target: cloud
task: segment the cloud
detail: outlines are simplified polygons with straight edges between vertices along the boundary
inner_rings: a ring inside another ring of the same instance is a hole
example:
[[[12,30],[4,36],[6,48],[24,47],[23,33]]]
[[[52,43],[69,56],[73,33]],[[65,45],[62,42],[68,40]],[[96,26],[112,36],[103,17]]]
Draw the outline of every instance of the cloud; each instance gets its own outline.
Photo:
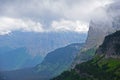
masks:
[[[25,20],[13,18],[7,17],[1,17],[0,20],[0,35],[8,34],[12,32],[13,31],[18,31],[22,30],[20,31],[35,32],[63,32],[61,31],[68,32],[66,31],[73,32],[86,33],[88,30],[88,25],[85,23],[83,23],[79,21],[75,21],[65,20],[63,19],[59,21],[53,21],[49,28],[45,29],[41,23],[32,21],[33,20]]]
[[[2,0],[0,4],[1,5],[0,8],[1,13],[0,14],[6,16],[6,15],[10,17],[26,17],[32,19],[30,18],[37,20],[44,21],[45,19],[45,21],[50,19],[53,20],[57,18],[62,18],[60,17],[64,18],[77,20],[76,19],[87,21],[88,21],[89,18],[90,20],[90,15],[91,15],[93,10],[98,7],[105,6],[107,4],[111,3],[111,0],[73,0],[75,1],[71,0],[13,0],[12,2],[9,0]]]
[[[72,31],[82,33],[86,33],[88,30],[88,25],[89,24],[78,21],[72,21],[61,19],[63,20],[57,21],[53,21],[52,24],[51,29],[58,32],[59,31]]]
[[[3,34],[8,33],[15,30],[21,30],[28,31],[41,32],[58,31],[65,31],[87,32],[88,26],[88,24],[91,18],[95,14],[94,10],[98,7],[106,7],[104,6],[113,2],[113,0],[11,0],[0,0],[0,33]]]
[[[10,33],[10,32],[18,30],[27,31],[32,32],[30,31],[39,32],[43,32],[44,31],[41,24],[40,23],[29,20],[16,19],[12,18],[5,17],[1,17],[0,20],[0,34],[2,35]]]

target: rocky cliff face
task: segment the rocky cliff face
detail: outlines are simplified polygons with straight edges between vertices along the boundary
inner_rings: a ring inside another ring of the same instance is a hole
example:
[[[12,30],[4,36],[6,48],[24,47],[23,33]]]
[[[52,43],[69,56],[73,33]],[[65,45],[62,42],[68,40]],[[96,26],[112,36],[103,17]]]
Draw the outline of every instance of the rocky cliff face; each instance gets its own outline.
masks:
[[[108,57],[119,58],[120,54],[120,31],[118,31],[110,35],[105,37],[105,39],[103,43],[97,50],[96,54],[105,54],[107,58]]]
[[[98,48],[96,54],[93,58],[93,59],[90,60],[86,62],[84,62],[75,66],[75,68],[68,71],[63,72],[62,74],[52,79],[53,80],[119,80],[120,78],[120,31],[118,31],[105,37],[103,44]]]
[[[88,36],[86,41],[86,43],[84,47],[83,50],[88,50],[88,49],[91,49],[91,48],[98,47],[103,42],[105,35],[108,35],[109,33],[112,33],[113,30],[113,28],[111,27],[111,23],[109,28],[106,28],[107,24],[104,24],[104,23],[100,23],[101,25],[98,24],[94,22],[92,22],[92,21],[90,22],[90,28],[89,27]],[[105,28],[104,27],[105,27]],[[106,29],[105,29],[106,28]]]
[[[73,64],[75,67],[75,64],[81,63],[81,62],[89,60],[95,53],[95,50],[93,54],[92,52],[92,56],[89,52],[89,50],[93,50],[94,48],[94,50],[100,46],[104,40],[105,36],[109,35],[109,34],[113,33],[118,30],[120,30],[120,3],[119,5],[120,1],[119,1],[117,2],[116,2],[106,6],[105,8],[97,8],[99,9],[95,10],[95,14],[91,20],[90,25],[89,23],[90,28],[89,26],[88,36],[84,46],[81,51],[83,51],[79,53]]]
[[[112,4],[107,6],[106,8],[98,8],[100,9],[96,10],[96,14],[97,12],[100,14],[93,16],[95,17],[91,20],[88,34],[88,39],[87,37],[86,43],[84,47],[85,50],[88,49],[95,47],[97,47],[101,44],[102,44],[103,41],[106,35],[110,34],[116,31],[116,30],[120,30],[120,6],[119,2],[116,2]]]

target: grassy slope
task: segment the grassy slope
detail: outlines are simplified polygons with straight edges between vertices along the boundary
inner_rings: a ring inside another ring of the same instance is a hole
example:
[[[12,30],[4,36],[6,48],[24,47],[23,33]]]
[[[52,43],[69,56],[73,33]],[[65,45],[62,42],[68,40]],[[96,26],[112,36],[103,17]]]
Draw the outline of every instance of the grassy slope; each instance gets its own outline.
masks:
[[[73,63],[73,65],[77,64],[78,63],[85,62],[91,59],[95,54],[96,48],[93,48],[89,49],[85,51],[81,51],[79,55],[77,55]]]
[[[83,64],[76,65],[75,69],[74,69],[70,71],[66,71],[59,76],[51,80],[119,80],[120,78],[120,59],[106,58],[103,57],[105,56],[96,56],[95,58],[87,62],[81,63]]]

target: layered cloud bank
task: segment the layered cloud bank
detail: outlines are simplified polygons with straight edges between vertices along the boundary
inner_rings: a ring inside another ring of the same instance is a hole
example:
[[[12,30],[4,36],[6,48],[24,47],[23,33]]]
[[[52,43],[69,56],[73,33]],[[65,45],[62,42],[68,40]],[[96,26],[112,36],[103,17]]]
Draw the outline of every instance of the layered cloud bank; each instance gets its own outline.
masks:
[[[59,21],[53,21],[52,24],[51,29],[53,29],[55,31],[72,31],[77,32],[80,33],[78,32],[82,33],[86,33],[88,30],[88,24],[80,21],[73,21],[65,20],[61,20]]]
[[[61,32],[65,31],[63,32],[69,31],[81,33],[86,33],[88,31],[88,27],[87,23],[82,23],[79,21],[71,21],[67,20],[53,21],[50,26],[49,28],[45,29],[44,26],[45,25],[43,25],[39,22],[35,22],[31,20],[13,19],[15,18],[2,17],[1,19],[0,17],[0,35],[8,34],[13,31],[18,31],[22,30],[20,31],[35,32]]]
[[[9,33],[13,31],[20,30],[24,31],[41,32],[50,32],[50,31],[54,32],[69,31],[81,33],[87,33],[89,26],[90,25],[88,25],[91,18],[95,14],[94,10],[99,7],[106,7],[104,6],[111,3],[115,1],[113,0],[13,0],[13,2],[12,2],[9,0],[1,0],[0,3],[0,12],[1,10],[0,17],[0,35],[8,34]],[[118,0],[114,0],[116,1]]]
[[[25,31],[30,31],[39,32],[43,32],[44,30],[43,31],[42,26],[39,22],[35,22],[31,20],[27,20],[17,19],[5,17],[1,17],[3,18],[0,18],[0,34],[2,35],[10,33],[12,31],[20,30]]]

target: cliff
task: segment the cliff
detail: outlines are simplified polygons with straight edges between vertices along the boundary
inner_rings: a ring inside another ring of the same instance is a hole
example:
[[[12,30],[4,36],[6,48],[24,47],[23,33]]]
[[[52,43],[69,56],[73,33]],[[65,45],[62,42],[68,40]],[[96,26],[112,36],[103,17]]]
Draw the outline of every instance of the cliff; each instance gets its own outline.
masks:
[[[103,42],[101,46],[100,44],[100,46],[97,50],[96,54],[105,54],[107,58],[108,57],[114,57],[112,58],[116,57],[114,58],[119,58],[120,54],[120,31],[116,31],[116,32],[105,37],[104,42]]]

